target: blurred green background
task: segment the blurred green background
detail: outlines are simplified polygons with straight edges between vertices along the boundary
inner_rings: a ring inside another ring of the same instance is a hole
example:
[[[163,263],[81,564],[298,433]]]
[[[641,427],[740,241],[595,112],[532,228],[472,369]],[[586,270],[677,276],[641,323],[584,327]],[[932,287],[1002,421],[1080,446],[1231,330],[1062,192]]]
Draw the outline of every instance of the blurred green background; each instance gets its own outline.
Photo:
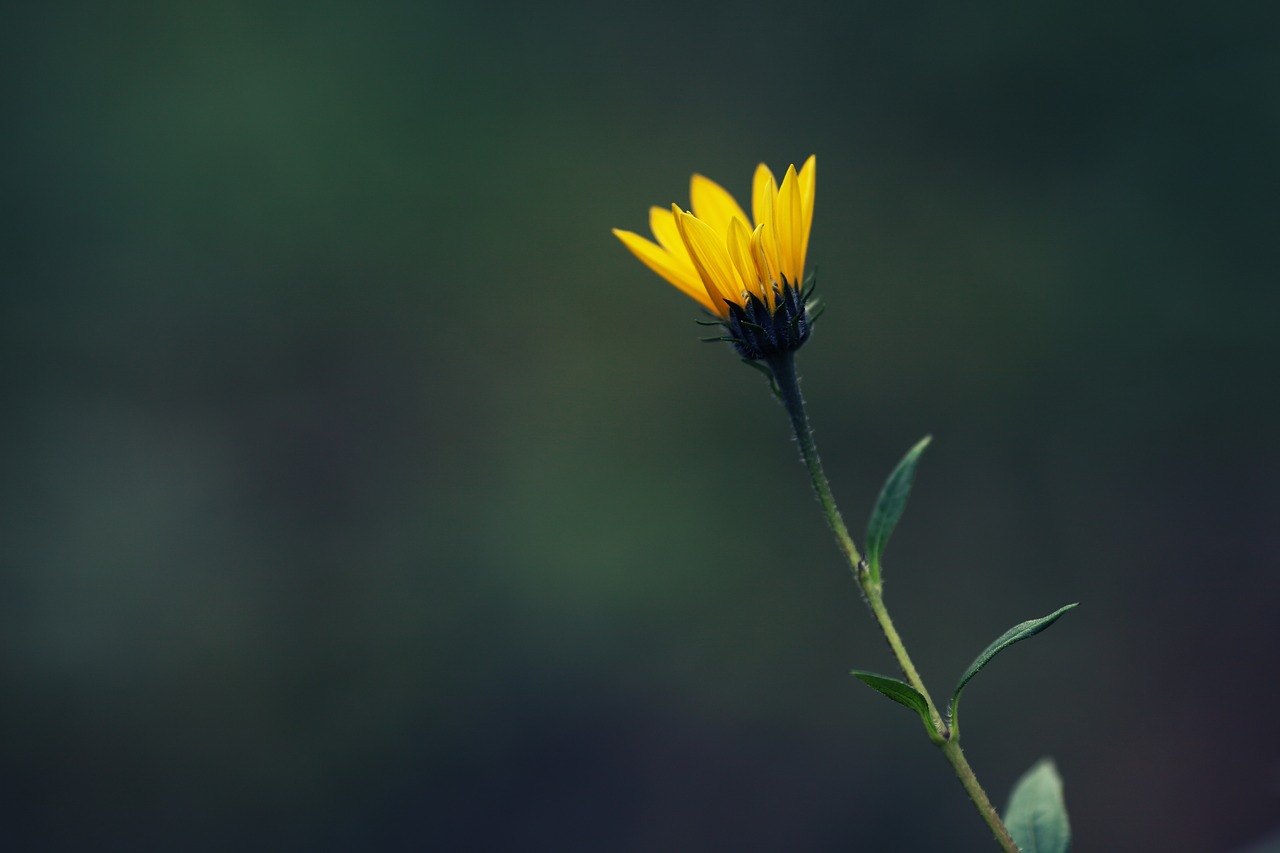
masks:
[[[848,668],[893,669],[817,512],[780,408],[726,347],[698,344],[697,307],[632,259],[608,229],[645,230],[648,205],[687,204],[689,174],[700,170],[744,197],[758,160],[780,170],[818,153],[817,215],[809,254],[829,311],[799,360],[820,445],[845,513],[858,531],[885,474],[918,437],[936,435],[886,562],[889,603],[926,678],[941,694],[979,649],[1013,623],[1082,601],[1054,630],[1005,654],[966,693],[966,750],[995,801],[1044,753],[1062,768],[1079,850],[1229,851],[1267,834],[1280,814],[1280,749],[1273,734],[1280,665],[1280,291],[1277,287],[1280,71],[1275,4],[542,3],[34,3],[6,12],[4,101],[0,623],[0,847],[13,850],[984,851],[995,847],[915,719],[847,677]]]

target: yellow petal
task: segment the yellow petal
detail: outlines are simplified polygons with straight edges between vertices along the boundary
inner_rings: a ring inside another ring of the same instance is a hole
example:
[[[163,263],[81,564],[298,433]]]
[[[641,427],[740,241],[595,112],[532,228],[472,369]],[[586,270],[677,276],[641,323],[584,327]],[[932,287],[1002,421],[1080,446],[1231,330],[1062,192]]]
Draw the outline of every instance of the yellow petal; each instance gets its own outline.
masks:
[[[763,296],[758,270],[751,253],[750,244],[750,233],[742,220],[735,217],[730,224],[727,245],[729,257],[746,289],[758,296]]]
[[[723,302],[728,301],[740,304],[742,288],[722,241],[724,239],[698,218],[688,213],[676,210],[676,220],[682,237],[717,314],[727,316],[729,311]]]
[[[750,247],[754,261],[759,273],[768,306],[772,311],[776,306],[776,301],[773,290],[772,283],[778,280],[778,274],[775,266],[773,266],[768,253],[764,244],[764,236],[768,227],[763,223],[756,227],[750,238]]]
[[[783,273],[791,285],[799,286],[802,278],[805,249],[801,242],[803,225],[801,199],[796,170],[793,165],[788,168],[779,191],[776,212],[780,259]]]
[[[766,164],[760,163],[757,167],[753,180],[753,194],[752,198],[754,221],[757,226],[764,221],[765,197],[776,196],[777,187],[775,177]]]
[[[612,232],[636,257],[669,282],[710,310],[715,311],[709,299],[705,288],[691,262],[687,266],[676,261],[673,255],[661,247],[635,233],[614,228]]]
[[[675,218],[671,210],[655,206],[650,208],[650,227],[658,242],[677,259],[682,259],[688,264],[691,275],[696,279],[696,273],[693,269],[692,264],[676,225]]]
[[[763,191],[760,195],[760,212],[761,220],[757,229],[760,233],[759,241],[763,259],[762,270],[767,272],[766,285],[771,297],[773,285],[780,284],[783,269],[780,251],[776,209],[777,191],[770,173],[765,181]]]
[[[692,176],[690,192],[692,208],[695,216],[723,238],[727,235],[730,221],[735,217],[747,222],[747,217],[731,194],[715,182],[699,174]]]
[[[802,249],[802,275],[804,261],[807,256],[807,248],[813,220],[816,183],[816,155],[811,155],[806,161],[799,173],[799,181],[802,203],[802,219],[803,223],[801,243]]]

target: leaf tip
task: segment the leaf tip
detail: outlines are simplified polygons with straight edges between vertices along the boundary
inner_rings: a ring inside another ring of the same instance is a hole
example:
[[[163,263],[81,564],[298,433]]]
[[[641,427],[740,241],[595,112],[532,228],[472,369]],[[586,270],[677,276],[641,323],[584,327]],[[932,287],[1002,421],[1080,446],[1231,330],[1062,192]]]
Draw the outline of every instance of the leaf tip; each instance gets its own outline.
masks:
[[[932,434],[927,434],[912,446],[905,456],[903,461],[915,462],[930,445],[933,439]]]

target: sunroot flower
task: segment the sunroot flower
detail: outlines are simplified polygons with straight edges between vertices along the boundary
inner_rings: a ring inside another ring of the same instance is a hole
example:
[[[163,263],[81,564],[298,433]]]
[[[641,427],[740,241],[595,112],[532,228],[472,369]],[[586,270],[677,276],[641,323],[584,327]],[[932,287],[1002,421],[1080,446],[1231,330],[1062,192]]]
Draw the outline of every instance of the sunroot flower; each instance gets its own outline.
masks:
[[[813,316],[808,307],[808,293],[802,291],[806,255],[814,208],[816,157],[811,155],[799,171],[790,165],[780,186],[766,164],[759,164],[754,175],[751,219],[726,189],[698,173],[691,178],[691,212],[673,204],[669,211],[655,206],[650,209],[650,225],[657,243],[629,231],[613,229],[613,233],[645,264],[716,316],[729,332],[725,338],[748,360],[766,359],[796,350],[808,339]]]

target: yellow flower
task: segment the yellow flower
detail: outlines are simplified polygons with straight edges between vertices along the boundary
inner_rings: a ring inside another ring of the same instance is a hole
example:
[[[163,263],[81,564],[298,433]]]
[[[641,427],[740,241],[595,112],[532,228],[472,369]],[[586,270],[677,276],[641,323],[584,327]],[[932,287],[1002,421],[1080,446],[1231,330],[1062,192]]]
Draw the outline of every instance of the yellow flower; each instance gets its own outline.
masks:
[[[748,218],[733,196],[717,183],[697,173],[691,179],[692,213],[673,205],[670,211],[657,207],[650,208],[650,226],[658,243],[629,231],[613,228],[613,233],[646,265],[719,317],[729,318],[726,302],[745,306],[746,294],[754,294],[773,306],[774,288],[801,284],[813,215],[816,157],[810,156],[798,173],[793,164],[786,172],[780,188],[768,166],[759,163],[753,180],[752,218]]]
[[[756,168],[753,183],[751,219],[726,189],[698,173],[691,180],[692,213],[673,205],[669,211],[655,206],[650,209],[650,225],[657,243],[626,230],[613,229],[613,233],[645,264],[718,317],[732,333],[730,339],[747,359],[758,359],[797,349],[808,337],[810,320],[801,288],[814,206],[816,157],[811,155],[799,171],[790,165],[779,187],[772,172],[762,163]]]

